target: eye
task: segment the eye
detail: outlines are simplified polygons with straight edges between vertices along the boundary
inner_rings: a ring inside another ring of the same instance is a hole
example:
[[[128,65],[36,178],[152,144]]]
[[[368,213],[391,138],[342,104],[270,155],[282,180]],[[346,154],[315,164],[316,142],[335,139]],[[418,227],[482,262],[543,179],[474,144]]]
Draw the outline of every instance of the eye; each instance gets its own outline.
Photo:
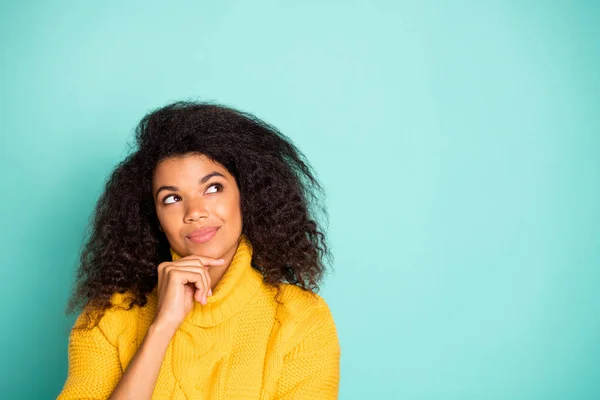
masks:
[[[179,196],[174,194],[170,194],[163,198],[163,204],[171,204],[176,202],[175,198],[179,198]]]
[[[215,193],[219,191],[222,191],[223,187],[220,183],[212,183],[208,188],[206,192],[209,193]],[[213,189],[214,188],[216,189]]]

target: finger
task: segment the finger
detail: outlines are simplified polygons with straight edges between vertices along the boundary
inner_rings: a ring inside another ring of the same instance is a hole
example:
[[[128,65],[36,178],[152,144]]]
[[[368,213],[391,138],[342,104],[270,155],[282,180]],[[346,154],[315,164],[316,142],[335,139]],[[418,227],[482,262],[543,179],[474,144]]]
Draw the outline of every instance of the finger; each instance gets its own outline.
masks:
[[[194,283],[197,289],[194,294],[195,300],[199,302],[203,305],[207,304],[207,295],[209,288],[207,281],[206,275],[208,275],[206,269],[204,272],[199,274],[201,279],[198,280]]]
[[[167,273],[173,279],[184,285],[191,284],[197,289],[194,292],[194,300],[203,304],[207,304],[207,294],[210,288],[207,278],[208,272],[206,268],[193,267],[179,268],[175,268],[171,267]],[[193,270],[189,269],[193,268]]]
[[[194,299],[202,304],[206,304],[207,302],[208,293],[210,289],[210,277],[206,267],[200,269],[198,273],[200,277],[199,281],[194,282],[196,289],[194,295]]]
[[[204,305],[207,301],[207,299],[210,288],[210,275],[209,275],[207,270],[204,270],[206,271],[202,274],[203,282],[205,289],[205,290],[202,294],[203,297],[205,302]]]
[[[200,256],[196,256],[188,256],[177,260],[172,262],[173,263],[185,265],[191,264],[192,265],[198,265],[198,263],[205,266],[222,266],[226,260],[222,259],[217,259],[209,257]]]
[[[205,273],[208,274],[207,267],[181,266],[183,267],[176,266],[172,266],[165,270],[167,274],[170,273],[177,271],[184,272],[191,272],[197,274],[201,274]]]
[[[186,260],[182,262],[177,261],[170,263],[169,264],[166,268],[179,267],[204,267],[209,268],[221,266],[221,267],[225,264],[221,263],[218,263],[214,262],[211,264],[204,264],[202,261],[198,260]]]
[[[208,296],[212,296],[212,279],[207,269],[206,278],[207,276],[207,284],[208,292]]]

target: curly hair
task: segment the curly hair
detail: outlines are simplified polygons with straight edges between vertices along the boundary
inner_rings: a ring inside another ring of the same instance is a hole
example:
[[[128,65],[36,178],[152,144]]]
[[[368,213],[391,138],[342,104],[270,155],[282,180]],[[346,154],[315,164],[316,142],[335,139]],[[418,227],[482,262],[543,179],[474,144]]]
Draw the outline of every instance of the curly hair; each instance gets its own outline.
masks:
[[[157,265],[171,259],[167,238],[159,229],[152,192],[152,178],[155,167],[161,160],[190,153],[202,154],[224,166],[235,178],[239,187],[243,230],[253,247],[252,266],[262,273],[264,282],[279,289],[280,283],[290,283],[316,294],[331,256],[322,226],[328,215],[323,203],[324,191],[308,161],[289,139],[275,128],[251,114],[213,103],[177,102],[148,113],[136,128],[134,150],[117,166],[108,179],[103,193],[98,200],[88,236],[82,248],[75,284],[66,312],[70,314],[81,307],[103,314],[110,306],[113,293],[132,293],[128,307],[147,304],[147,296],[157,284]]]

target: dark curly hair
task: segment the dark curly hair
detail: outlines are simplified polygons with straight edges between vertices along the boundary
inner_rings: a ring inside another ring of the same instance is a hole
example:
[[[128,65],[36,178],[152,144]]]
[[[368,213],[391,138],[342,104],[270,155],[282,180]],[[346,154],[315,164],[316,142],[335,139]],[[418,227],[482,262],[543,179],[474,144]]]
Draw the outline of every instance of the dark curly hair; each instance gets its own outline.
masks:
[[[316,294],[331,256],[322,226],[328,215],[323,203],[324,191],[308,161],[289,139],[275,128],[251,114],[213,103],[177,102],[149,113],[139,122],[132,151],[113,171],[97,203],[90,231],[82,249],[76,280],[66,311],[68,315],[81,307],[103,314],[110,307],[113,293],[132,293],[128,307],[147,304],[147,296],[157,285],[157,264],[171,259],[167,237],[160,231],[152,194],[152,178],[155,167],[163,159],[189,153],[200,153],[223,165],[235,178],[239,187],[243,230],[253,247],[252,266],[263,274],[265,284],[279,288],[280,283],[290,283]]]

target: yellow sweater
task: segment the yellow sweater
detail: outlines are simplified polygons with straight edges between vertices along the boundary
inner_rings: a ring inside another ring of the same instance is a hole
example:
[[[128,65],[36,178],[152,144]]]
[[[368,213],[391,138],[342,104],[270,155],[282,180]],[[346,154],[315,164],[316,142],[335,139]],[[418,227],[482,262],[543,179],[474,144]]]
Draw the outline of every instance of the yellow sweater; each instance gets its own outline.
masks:
[[[243,235],[231,264],[215,288],[206,305],[196,303],[170,342],[163,361],[152,399],[180,399],[184,400],[209,399],[311,399],[338,399],[340,349],[335,325],[327,304],[321,297],[289,284],[282,285],[280,305],[275,299],[276,290],[263,283],[262,274],[251,267],[252,247]],[[105,399],[110,395],[143,339],[155,316],[157,299],[155,288],[145,306],[126,310],[119,306],[128,294],[115,294],[112,299],[113,305],[101,319],[99,325],[89,330],[71,330],[68,350],[69,364],[68,375],[58,400],[75,399]],[[84,322],[82,312],[75,325]],[[174,259],[180,258],[172,251]]]

